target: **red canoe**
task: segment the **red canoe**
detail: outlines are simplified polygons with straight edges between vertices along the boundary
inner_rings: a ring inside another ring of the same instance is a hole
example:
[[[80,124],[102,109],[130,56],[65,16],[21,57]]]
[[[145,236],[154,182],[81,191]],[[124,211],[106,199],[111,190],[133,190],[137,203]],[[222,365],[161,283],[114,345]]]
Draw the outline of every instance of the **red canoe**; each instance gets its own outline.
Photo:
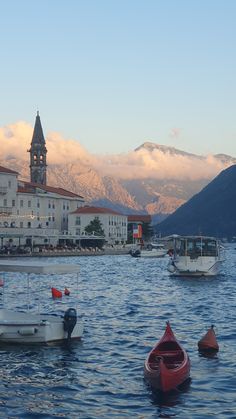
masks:
[[[219,346],[217,342],[215,333],[213,324],[211,327],[203,337],[199,340],[198,345],[199,351],[206,352],[216,352],[219,350]]]
[[[187,353],[176,339],[168,321],[165,332],[160,340],[148,355],[144,365],[144,373],[145,377],[149,382],[153,388],[165,392],[174,389],[188,379],[190,374],[190,361]]]

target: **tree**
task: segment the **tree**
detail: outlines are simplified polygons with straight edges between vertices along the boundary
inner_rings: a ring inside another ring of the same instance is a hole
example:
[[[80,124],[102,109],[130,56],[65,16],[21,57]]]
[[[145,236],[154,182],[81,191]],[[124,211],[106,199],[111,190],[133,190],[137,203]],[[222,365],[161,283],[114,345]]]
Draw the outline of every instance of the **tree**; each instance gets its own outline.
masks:
[[[103,231],[101,220],[100,222],[99,218],[95,217],[84,229],[87,234],[92,234],[100,236],[104,236],[104,229]]]
[[[151,224],[146,222],[144,222],[142,226],[142,228],[143,238],[148,241],[149,239],[150,241],[150,239],[153,234],[153,228]]]

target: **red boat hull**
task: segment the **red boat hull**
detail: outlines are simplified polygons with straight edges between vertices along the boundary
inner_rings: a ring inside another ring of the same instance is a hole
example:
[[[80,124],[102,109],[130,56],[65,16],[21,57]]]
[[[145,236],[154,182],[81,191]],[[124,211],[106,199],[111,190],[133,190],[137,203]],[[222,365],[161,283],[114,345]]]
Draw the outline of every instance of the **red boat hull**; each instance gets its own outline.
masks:
[[[206,352],[216,352],[219,350],[219,346],[217,342],[216,337],[213,326],[211,326],[211,327],[203,337],[199,340],[198,345],[199,351]]]
[[[190,361],[186,352],[179,343],[175,337],[168,322],[167,324],[166,331],[161,339],[148,355],[144,365],[144,373],[145,377],[153,388],[165,392],[175,389],[190,377]]]

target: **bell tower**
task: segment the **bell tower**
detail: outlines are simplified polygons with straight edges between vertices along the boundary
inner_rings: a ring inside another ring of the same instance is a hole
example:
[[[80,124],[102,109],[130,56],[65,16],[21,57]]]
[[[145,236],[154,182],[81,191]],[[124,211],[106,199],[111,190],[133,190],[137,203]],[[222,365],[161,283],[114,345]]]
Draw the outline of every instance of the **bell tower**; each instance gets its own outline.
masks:
[[[47,150],[40,119],[39,112],[37,114],[33,133],[30,150],[28,150],[30,154],[30,178],[32,183],[36,183],[46,185],[46,169],[47,165],[46,162],[46,158]]]

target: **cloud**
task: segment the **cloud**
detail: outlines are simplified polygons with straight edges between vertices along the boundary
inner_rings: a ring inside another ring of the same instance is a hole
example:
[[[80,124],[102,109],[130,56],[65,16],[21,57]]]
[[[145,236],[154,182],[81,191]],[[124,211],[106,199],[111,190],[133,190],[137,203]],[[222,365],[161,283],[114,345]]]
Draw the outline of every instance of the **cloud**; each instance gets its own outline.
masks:
[[[33,133],[33,128],[25,122],[21,121],[14,124],[0,128],[0,160],[6,160],[13,158],[29,161],[29,156],[26,150],[29,150]],[[89,164],[93,164],[93,158],[77,141],[70,139],[64,139],[59,133],[53,132],[48,134],[46,141],[46,146],[48,151],[47,156],[47,160],[48,164],[61,164],[70,162],[74,162],[80,159]]]
[[[175,139],[179,138],[181,133],[181,129],[176,127],[177,128],[172,128],[170,132],[170,136],[171,138],[175,138]]]
[[[32,127],[28,124],[22,121],[5,127],[0,127],[0,158],[4,160],[11,158],[23,158],[27,159],[28,155],[27,156],[27,151],[29,148],[32,136],[33,131]]]
[[[138,151],[114,156],[104,157],[101,156],[97,161],[97,169],[105,174],[128,179],[139,178],[175,179],[196,180],[203,179],[210,179],[216,175],[225,168],[225,165],[212,156],[201,157],[185,155],[178,155],[158,150],[148,151],[150,150],[140,149]]]
[[[48,151],[47,156],[47,160],[48,164],[59,164],[76,162],[81,160],[84,164],[93,165],[95,160],[93,156],[87,152],[85,148],[82,147],[78,141],[71,139],[64,139],[59,133],[53,132],[47,136],[46,141],[46,146]]]
[[[189,179],[193,180],[206,179],[211,179],[227,166],[211,155],[204,157],[181,154],[174,154],[158,149],[149,150],[141,147],[136,151],[115,155],[94,155],[90,153],[77,141],[73,139],[65,139],[59,133],[53,132],[48,134],[46,138],[47,156],[47,164],[57,164],[76,163],[81,163],[97,170],[102,174],[119,178],[128,179],[142,178],[173,179]],[[21,121],[14,124],[0,128],[0,159],[3,161],[13,158],[21,160],[29,161],[29,155],[27,151],[30,147],[33,132],[33,128],[25,122]]]

